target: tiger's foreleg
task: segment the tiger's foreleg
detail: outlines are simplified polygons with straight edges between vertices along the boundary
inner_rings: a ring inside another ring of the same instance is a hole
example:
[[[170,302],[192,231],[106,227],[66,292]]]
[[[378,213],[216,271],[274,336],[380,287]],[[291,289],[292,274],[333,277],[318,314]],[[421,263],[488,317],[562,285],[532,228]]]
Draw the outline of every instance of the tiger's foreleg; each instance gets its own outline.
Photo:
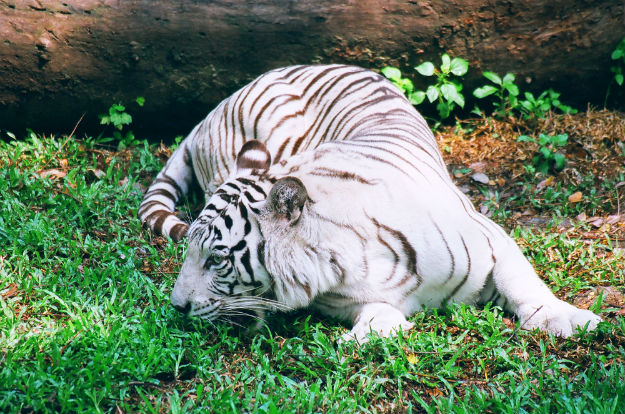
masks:
[[[503,295],[507,303],[506,307],[517,315],[523,328],[530,330],[537,328],[546,331],[565,337],[571,336],[577,329],[585,326],[589,329],[593,330],[602,319],[591,311],[580,309],[556,298],[549,288],[540,279],[531,265],[511,239],[509,248],[505,249],[504,254],[497,258],[493,271],[493,281],[499,293]]]
[[[367,303],[358,305],[354,308],[353,315],[353,320],[354,324],[352,330],[342,336],[341,341],[355,340],[359,343],[363,343],[368,341],[368,333],[378,334],[382,337],[387,337],[394,333],[398,332],[400,329],[405,332],[412,328],[414,324],[406,320],[405,315],[398,309],[386,303]]]

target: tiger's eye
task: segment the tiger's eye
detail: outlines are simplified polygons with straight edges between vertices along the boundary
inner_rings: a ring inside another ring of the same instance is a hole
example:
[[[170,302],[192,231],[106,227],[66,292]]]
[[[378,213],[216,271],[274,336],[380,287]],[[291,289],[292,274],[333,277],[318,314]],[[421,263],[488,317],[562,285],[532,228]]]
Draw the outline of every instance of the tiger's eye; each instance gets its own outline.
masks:
[[[210,255],[209,255],[205,263],[205,268],[209,268],[214,265],[218,265],[222,263],[225,259],[225,256],[212,254]]]

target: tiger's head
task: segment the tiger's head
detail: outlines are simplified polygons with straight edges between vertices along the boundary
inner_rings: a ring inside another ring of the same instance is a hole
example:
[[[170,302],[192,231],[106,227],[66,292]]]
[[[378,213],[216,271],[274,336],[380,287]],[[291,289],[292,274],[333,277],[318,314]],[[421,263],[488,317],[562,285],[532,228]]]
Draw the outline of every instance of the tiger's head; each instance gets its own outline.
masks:
[[[224,320],[234,323],[242,316],[249,316],[262,320],[265,310],[275,309],[284,310],[290,308],[281,301],[275,300],[275,282],[266,265],[265,239],[263,235],[261,221],[269,221],[290,226],[296,223],[308,198],[305,187],[297,178],[287,177],[277,180],[266,174],[272,160],[264,145],[256,141],[249,141],[243,146],[237,158],[236,172],[218,188],[208,201],[202,212],[189,228],[187,254],[171,294],[172,305],[185,314],[211,320]]]

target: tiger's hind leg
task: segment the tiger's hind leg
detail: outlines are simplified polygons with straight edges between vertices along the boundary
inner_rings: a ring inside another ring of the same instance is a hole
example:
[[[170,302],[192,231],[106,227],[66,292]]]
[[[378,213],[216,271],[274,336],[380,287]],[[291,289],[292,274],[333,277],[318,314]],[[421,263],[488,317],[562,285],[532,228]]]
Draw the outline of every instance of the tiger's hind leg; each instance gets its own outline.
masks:
[[[509,239],[509,245],[496,260],[492,274],[482,292],[481,302],[492,301],[517,315],[523,328],[530,330],[537,328],[546,331],[565,337],[573,335],[577,329],[587,326],[590,330],[594,329],[602,319],[591,311],[580,309],[556,298],[551,291],[540,279],[529,262],[523,255],[518,247],[513,241]]]
[[[355,306],[353,318],[354,325],[351,331],[342,336],[341,341],[355,340],[359,343],[363,343],[368,341],[368,333],[378,334],[382,337],[388,337],[392,334],[398,332],[400,329],[405,332],[412,328],[415,324],[406,320],[405,315],[398,309],[386,303],[368,303]]]
[[[174,213],[177,202],[189,193],[195,177],[191,160],[190,149],[191,141],[188,137],[180,145],[154,180],[146,192],[137,213],[142,223],[146,225],[152,232],[170,237],[175,241],[179,241],[186,235],[188,224],[179,219]]]

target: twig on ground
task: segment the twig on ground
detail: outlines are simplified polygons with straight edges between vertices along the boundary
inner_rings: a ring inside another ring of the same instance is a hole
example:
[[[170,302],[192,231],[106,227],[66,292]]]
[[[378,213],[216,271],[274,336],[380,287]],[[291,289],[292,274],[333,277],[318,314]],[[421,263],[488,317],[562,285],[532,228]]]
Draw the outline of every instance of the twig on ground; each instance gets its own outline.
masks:
[[[516,327],[515,328],[510,336],[504,341],[502,345],[504,345],[508,343],[511,339],[515,337],[518,331],[523,328],[528,321],[533,317],[534,317],[537,312],[541,310],[543,306],[542,305],[536,309],[523,323]]]

